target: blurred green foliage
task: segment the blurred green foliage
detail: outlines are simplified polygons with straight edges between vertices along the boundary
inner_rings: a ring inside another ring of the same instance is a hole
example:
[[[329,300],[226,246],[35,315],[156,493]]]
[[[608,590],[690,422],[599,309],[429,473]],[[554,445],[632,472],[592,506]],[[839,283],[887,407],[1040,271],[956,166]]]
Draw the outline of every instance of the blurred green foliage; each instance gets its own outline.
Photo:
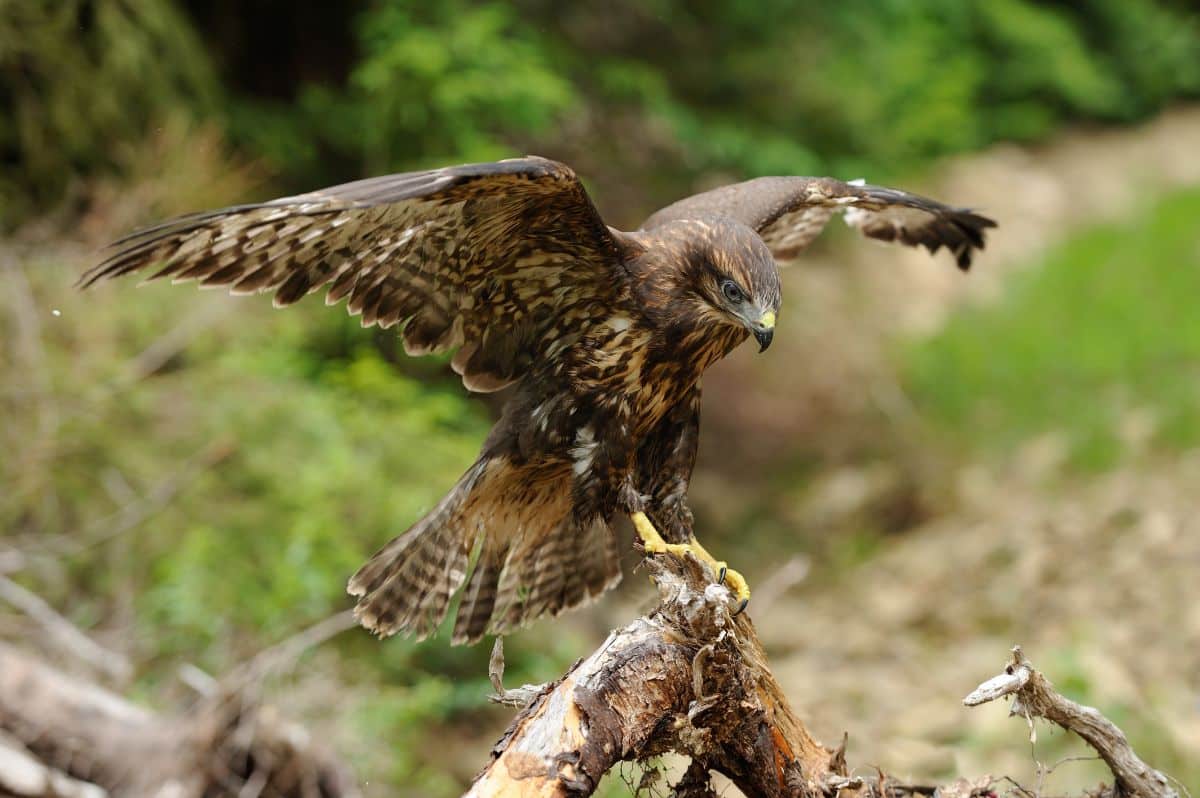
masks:
[[[343,586],[365,557],[435,504],[476,455],[491,422],[486,406],[466,395],[444,360],[395,362],[395,336],[363,332],[356,321],[314,299],[279,314],[259,298],[237,299],[151,284],[131,298],[128,285],[103,286],[84,294],[69,289],[78,266],[70,256],[41,253],[20,256],[21,267],[0,269],[0,418],[0,552],[21,551],[27,565],[15,575],[84,628],[118,635],[121,649],[139,666],[140,690],[171,682],[177,662],[188,662],[219,675],[270,645],[352,604]],[[409,640],[380,641],[358,630],[336,640],[343,704],[329,708],[359,771],[417,796],[454,795],[463,775],[448,772],[435,728],[504,717],[488,711],[487,646],[451,648],[446,636],[422,645]],[[516,635],[510,645],[508,680],[516,685],[553,678],[583,649],[583,631],[544,624]],[[0,264],[10,264],[14,250],[0,241]]]
[[[1200,290],[1200,190],[1182,191],[1122,222],[1102,226],[1067,241],[1039,264],[1013,279],[1013,284],[1000,303],[960,313],[935,337],[914,347],[906,356],[906,383],[915,403],[942,438],[959,447],[974,447],[970,454],[1011,452],[1016,443],[1047,433],[1063,434],[1069,462],[1088,470],[1104,469],[1128,460],[1127,444],[1145,436],[1151,451],[1180,451],[1200,444],[1200,411],[1195,400],[1200,387],[1200,316],[1195,309]]]
[[[460,1],[430,4],[383,0],[353,23],[359,45],[358,60],[344,84],[310,83],[298,87],[294,103],[263,104],[252,98],[237,98],[228,117],[232,136],[254,154],[262,155],[279,171],[312,179],[336,179],[321,163],[328,154],[362,174],[383,172],[401,165],[504,157],[513,154],[507,134],[544,134],[577,100],[571,85],[548,62],[542,42],[521,24],[513,9],[503,4],[473,4]]]
[[[544,0],[427,3],[381,0],[358,5],[304,4],[288,12],[309,27],[284,23],[278,3],[249,3],[211,8],[181,0],[191,17],[169,0],[123,3],[116,0],[4,0],[0,5],[0,221],[8,224],[60,197],[71,175],[112,168],[112,143],[135,138],[166,115],[181,113],[220,124],[248,158],[263,159],[289,188],[426,164],[491,158],[534,149],[553,156],[651,165],[666,197],[678,193],[700,168],[743,174],[829,172],[881,175],[912,168],[933,157],[1007,139],[1034,140],[1073,120],[1131,121],[1175,99],[1200,95],[1200,22],[1190,5],[1164,0],[1088,0],[1072,4],[1029,0],[941,0],[825,3],[814,0],[772,0],[754,5],[666,0],[564,6]],[[312,37],[346,42],[353,55],[312,46]]]
[[[48,328],[44,360],[36,366],[56,392],[35,407],[10,398],[8,418],[24,422],[59,407],[46,439],[24,435],[30,425],[13,424],[0,476],[15,491],[0,506],[0,524],[11,530],[75,530],[86,546],[88,525],[117,513],[130,496],[104,489],[115,479],[134,496],[151,494],[165,481],[181,488],[161,517],[133,532],[129,545],[137,554],[96,569],[90,555],[68,560],[81,568],[63,588],[100,596],[120,585],[140,595],[136,619],[153,643],[155,656],[208,652],[211,659],[200,664],[215,668],[229,652],[219,648],[247,637],[274,639],[345,606],[344,583],[366,555],[432,505],[473,459],[490,422],[483,408],[446,382],[420,380],[395,370],[354,330],[355,322],[314,304],[295,313],[275,314],[257,302],[236,303],[249,316],[214,324],[148,379],[130,378],[130,363],[115,352],[141,351],[170,332],[188,297],[163,285],[138,297],[143,313],[129,314],[100,294],[61,309],[67,322]],[[64,283],[68,276],[49,263],[46,269]],[[6,371],[16,385],[23,362]]]
[[[93,174],[120,166],[115,143],[142,139],[150,128],[177,114],[201,116],[213,113],[220,91],[205,50],[193,27],[171,0],[140,0],[136,4],[85,0],[0,0],[0,228],[11,225],[31,212],[44,209],[59,201],[77,174]]]

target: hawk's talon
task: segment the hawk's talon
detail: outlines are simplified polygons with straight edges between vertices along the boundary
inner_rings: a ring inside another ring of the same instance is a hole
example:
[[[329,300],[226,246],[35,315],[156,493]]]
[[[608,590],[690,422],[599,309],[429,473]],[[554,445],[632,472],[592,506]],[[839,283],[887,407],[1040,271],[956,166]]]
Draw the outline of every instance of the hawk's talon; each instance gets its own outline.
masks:
[[[740,615],[747,607],[749,601],[749,597],[742,599],[739,604],[736,610],[732,613],[732,617],[736,617]]]
[[[743,610],[750,597],[750,591],[747,583],[743,576],[737,571],[733,569],[726,568],[724,571],[724,579],[722,583],[728,588],[741,603],[739,608],[735,615]]]
[[[671,554],[681,557],[691,554],[709,566],[717,576],[716,583],[726,586],[740,602],[735,615],[743,611],[750,598],[750,591],[745,579],[738,571],[729,568],[725,562],[717,560],[693,537],[689,543],[683,544],[668,543],[661,536],[647,516],[641,512],[635,512],[630,516],[645,552],[649,554]]]

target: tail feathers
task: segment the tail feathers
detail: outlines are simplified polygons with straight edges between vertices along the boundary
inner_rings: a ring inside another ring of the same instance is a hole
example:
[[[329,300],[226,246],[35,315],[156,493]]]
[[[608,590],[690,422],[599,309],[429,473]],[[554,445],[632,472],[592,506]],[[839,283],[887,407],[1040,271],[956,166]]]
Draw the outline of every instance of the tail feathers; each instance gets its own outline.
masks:
[[[617,584],[621,577],[616,539],[610,527],[601,518],[583,526],[569,515],[548,535],[529,535],[520,540],[504,555],[504,567],[497,569],[491,563],[482,567],[483,557],[472,575],[472,585],[478,583],[487,602],[469,602],[471,586],[460,608],[453,643],[474,643],[486,633],[505,634],[538,617],[546,615],[553,616],[594,599]]]
[[[621,575],[615,534],[602,519],[580,524],[569,509],[569,471],[562,481],[541,482],[539,489],[529,490],[528,476],[504,464],[481,460],[431,513],[380,551],[350,579],[349,592],[359,597],[356,614],[362,625],[384,637],[401,631],[423,638],[435,632],[447,616],[452,597],[465,583],[452,635],[453,644],[475,643],[487,633],[504,634],[540,616],[557,614],[595,598],[618,583]],[[468,579],[468,563],[478,542],[479,551]]]
[[[592,600],[616,586],[621,580],[620,558],[616,536],[608,524],[597,520],[578,541],[575,548],[577,563],[575,584],[582,597],[566,606],[574,606],[582,601]]]
[[[383,637],[399,632],[410,632],[422,639],[435,632],[447,615],[451,596],[464,582],[470,552],[469,544],[454,527],[440,529],[414,528],[375,555],[350,583],[349,592],[360,597],[354,612],[362,625]],[[356,578],[368,568],[386,570],[386,577],[374,589],[366,589]]]
[[[485,543],[465,589],[457,614],[452,640],[453,644],[472,643],[478,641],[486,632],[491,620],[496,601],[497,587],[504,565],[505,551],[487,547]]]
[[[360,597],[354,612],[362,625],[384,637],[400,632],[411,632],[421,640],[433,633],[447,616],[451,597],[465,581],[468,562],[475,540],[475,530],[460,511],[482,474],[485,463],[480,462],[467,473],[437,507],[406,532],[386,545],[355,573],[347,587],[349,594]]]

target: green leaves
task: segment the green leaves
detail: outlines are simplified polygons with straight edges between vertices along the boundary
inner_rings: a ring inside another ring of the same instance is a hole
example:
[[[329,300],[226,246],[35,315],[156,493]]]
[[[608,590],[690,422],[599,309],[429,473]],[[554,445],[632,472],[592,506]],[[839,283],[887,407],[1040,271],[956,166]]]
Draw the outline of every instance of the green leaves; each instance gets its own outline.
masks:
[[[0,230],[32,210],[57,202],[76,170],[89,172],[121,165],[115,142],[143,138],[151,127],[172,113],[200,113],[212,110],[217,94],[215,75],[194,30],[170,0],[145,0],[136,4],[79,0],[23,0],[0,2]]]
[[[355,25],[360,52],[345,85],[311,84],[300,87],[298,109],[274,108],[283,131],[256,126],[253,103],[232,117],[236,133],[285,171],[296,169],[287,121],[314,144],[301,167],[316,170],[320,151],[333,150],[354,163],[354,173],[373,174],[447,162],[490,160],[512,155],[514,139],[544,133],[577,103],[572,84],[550,66],[544,43],[521,24],[508,4],[453,2],[421,5],[399,0],[381,0],[360,16]]]

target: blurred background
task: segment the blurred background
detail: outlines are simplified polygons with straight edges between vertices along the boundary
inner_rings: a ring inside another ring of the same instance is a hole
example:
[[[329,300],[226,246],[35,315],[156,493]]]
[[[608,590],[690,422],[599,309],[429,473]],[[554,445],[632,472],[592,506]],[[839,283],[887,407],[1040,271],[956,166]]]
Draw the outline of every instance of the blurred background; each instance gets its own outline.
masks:
[[[951,261],[866,242],[837,225],[786,273],[781,328],[768,355],[739,350],[706,377],[703,443],[690,497],[704,542],[745,574],[757,592],[750,608],[793,705],[826,744],[849,732],[848,761],[920,781],[994,772],[1036,785],[1039,765],[1090,753],[1079,741],[1045,727],[1031,749],[1026,728],[997,706],[966,712],[959,701],[1019,643],[1067,696],[1104,708],[1149,762],[1200,789],[1200,11],[1187,0],[943,0],[704,2],[617,0],[613,3],[201,0],[0,0],[0,578],[19,595],[37,596],[129,667],[89,677],[168,714],[195,700],[179,669],[219,676],[350,605],[342,587],[363,559],[434,503],[472,460],[495,414],[495,401],[466,395],[444,359],[406,360],[394,334],[367,329],[314,298],[280,314],[265,300],[123,281],[80,294],[72,282],[113,237],[171,214],[272,197],[380,173],[535,152],[573,165],[611,225],[631,230],[654,209],[692,191],[761,174],[827,174],[901,186],[982,210],[1001,224],[967,277]],[[481,766],[512,712],[486,703],[488,645],[451,649],[446,640],[381,642],[355,628],[274,667],[260,685],[273,702],[351,763],[367,795],[453,796]],[[549,681],[653,600],[624,531],[626,581],[596,606],[537,624],[507,641],[508,683]],[[0,601],[0,637],[74,669],[34,616]],[[1107,776],[1097,761],[1066,762],[1044,779],[1047,791],[1078,790]],[[639,777],[633,768],[608,778],[605,795],[626,795]]]

